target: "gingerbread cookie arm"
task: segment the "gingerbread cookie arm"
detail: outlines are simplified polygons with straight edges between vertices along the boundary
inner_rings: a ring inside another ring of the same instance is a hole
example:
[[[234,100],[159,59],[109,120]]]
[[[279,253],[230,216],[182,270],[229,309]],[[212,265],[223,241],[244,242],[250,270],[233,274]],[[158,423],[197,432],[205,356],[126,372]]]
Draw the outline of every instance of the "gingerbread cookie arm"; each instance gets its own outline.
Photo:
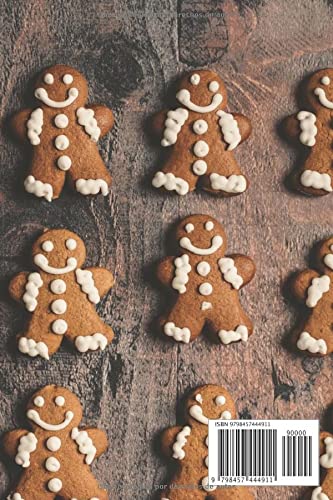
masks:
[[[255,274],[256,270],[255,264],[251,258],[247,256],[239,254],[235,254],[230,256],[234,261],[235,266],[240,277],[242,278],[243,282],[241,286],[242,287],[249,283],[253,278]]]
[[[251,133],[252,129],[251,121],[245,116],[241,114],[237,113],[232,113],[232,114],[238,125],[239,131],[241,136],[241,140],[240,143],[246,141],[249,137]]]
[[[168,110],[162,110],[154,115],[152,119],[151,128],[153,134],[158,137],[162,137],[163,132],[165,127],[165,123],[167,116]]]
[[[28,272],[21,272],[12,278],[9,285],[9,291],[10,295],[15,301],[20,302],[22,301],[22,298],[25,292],[25,287],[27,283],[29,274]]]
[[[90,428],[88,427],[80,429],[87,432],[89,437],[92,441],[93,445],[96,449],[95,458],[99,457],[107,450],[108,446],[108,441],[106,433],[104,430],[96,428]]]
[[[297,300],[301,302],[305,301],[307,297],[307,291],[311,284],[313,279],[319,277],[319,273],[311,269],[306,269],[298,274],[294,280],[291,288],[293,293]]]
[[[174,277],[175,271],[174,260],[175,262],[175,257],[166,257],[158,264],[157,269],[157,277],[160,282],[164,285],[166,286],[170,286]]]
[[[167,457],[168,458],[172,458],[174,452],[173,451],[173,446],[176,440],[177,436],[182,430],[183,428],[180,426],[175,426],[164,430],[161,437],[161,448],[163,455]]]
[[[316,141],[316,137],[318,130],[316,124],[317,118],[315,114],[309,111],[304,111],[302,110],[297,113],[286,118],[285,123],[285,130],[288,136],[294,141],[300,142],[304,145],[310,147],[314,146]]]
[[[17,138],[21,141],[28,141],[27,128],[27,122],[32,113],[33,109],[23,109],[17,113],[11,118],[10,122],[10,126],[12,131]]]
[[[7,456],[9,456],[12,460],[16,457],[19,444],[22,437],[28,435],[29,433],[30,432],[24,429],[15,429],[15,430],[5,433],[2,439],[2,443],[3,449]]]
[[[94,116],[96,120],[101,132],[100,135],[102,137],[113,128],[114,124],[114,116],[112,112],[112,110],[105,106],[101,105],[93,105],[88,107],[94,111]]]
[[[112,273],[108,270],[104,268],[96,267],[86,268],[86,271],[90,271],[93,277],[94,285],[97,289],[100,297],[103,297],[112,287],[114,283],[114,278]]]

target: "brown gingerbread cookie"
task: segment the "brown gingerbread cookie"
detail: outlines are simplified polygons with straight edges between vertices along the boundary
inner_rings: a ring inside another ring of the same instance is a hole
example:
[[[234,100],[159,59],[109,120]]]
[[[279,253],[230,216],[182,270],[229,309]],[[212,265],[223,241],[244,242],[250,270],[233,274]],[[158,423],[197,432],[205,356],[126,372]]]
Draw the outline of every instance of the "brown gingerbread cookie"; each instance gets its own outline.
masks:
[[[94,459],[102,455],[107,450],[107,436],[103,430],[92,428],[79,428],[82,417],[82,407],[77,397],[67,389],[53,385],[49,385],[36,392],[28,402],[26,415],[32,430],[19,429],[6,433],[3,440],[4,449],[7,455],[15,461],[23,470],[20,480],[8,500],[54,500],[58,499],[83,500],[107,500],[108,496],[106,490],[100,488],[96,479],[90,470],[90,466]]]
[[[33,272],[21,272],[12,279],[9,286],[10,295],[17,301],[23,303],[25,307],[31,314],[27,329],[18,339],[18,347],[21,352],[32,357],[40,356],[46,359],[58,350],[64,336],[75,345],[76,349],[80,352],[99,349],[103,350],[112,340],[114,335],[113,330],[100,319],[95,310],[95,306],[106,293],[112,288],[114,280],[111,272],[104,268],[94,267],[85,269],[81,268],[86,258],[86,251],[84,242],[74,233],[64,229],[46,230],[35,242],[32,249],[33,262],[37,270]]]
[[[318,246],[316,254],[317,268],[321,271],[318,272],[312,269],[307,269],[297,275],[292,284],[292,291],[297,299],[308,307],[308,313],[306,317],[302,319],[300,326],[295,333],[295,339],[298,349],[314,355],[319,355],[323,356],[333,352],[333,312],[332,308],[333,298],[333,236],[324,241]]]
[[[225,388],[215,385],[204,385],[193,391],[187,399],[185,405],[185,415],[186,425],[167,428],[162,435],[162,451],[165,456],[178,462],[177,471],[166,491],[161,494],[161,500],[218,500],[252,500],[253,496],[246,487],[213,487],[208,484],[208,419],[236,419],[236,413],[235,405],[231,396]]]
[[[199,180],[203,189],[212,193],[228,196],[234,196],[242,193],[248,188],[248,181],[241,171],[233,152],[238,145],[249,137],[251,130],[251,124],[248,118],[238,113],[230,113],[225,111],[227,104],[227,91],[221,78],[215,72],[208,70],[196,70],[183,77],[178,84],[176,96],[178,107],[172,111],[164,110],[156,115],[153,122],[153,130],[160,140],[161,146],[167,149],[169,154],[162,170],[157,172],[154,177],[152,183],[154,187],[176,192],[180,195],[184,195],[195,189]]]
[[[219,222],[207,215],[194,215],[186,218],[179,223],[176,229],[176,239],[181,253],[176,257],[167,257],[158,265],[158,279],[173,292],[174,304],[168,315],[161,319],[161,328],[165,335],[176,341],[188,343],[198,337],[206,324],[213,333],[218,335],[221,342],[225,344],[241,340],[246,341],[253,330],[252,323],[243,310],[239,300],[239,290],[253,279],[255,272],[255,265],[249,257],[237,254],[225,256],[227,241],[225,232]]]
[[[329,500],[333,499],[333,436],[327,432],[321,432],[320,437],[320,457],[321,475],[321,479],[320,486],[315,488],[312,492],[311,496],[311,500]]]
[[[333,69],[323,69],[313,74],[307,83],[305,90],[305,95],[308,105],[306,110],[302,110],[288,118],[286,124],[286,130],[290,137],[297,139],[304,145],[309,148],[309,154],[305,162],[295,176],[296,187],[302,192],[311,195],[319,196],[328,194],[333,191],[332,146],[332,139],[331,135],[333,115]]]
[[[112,111],[105,106],[97,105],[86,106],[88,95],[88,87],[86,79],[76,70],[68,66],[60,65],[55,65],[44,70],[38,78],[34,87],[34,95],[38,102],[38,107],[34,109],[25,109],[16,114],[12,119],[11,125],[14,132],[19,139],[32,146],[32,156],[29,174],[25,180],[24,185],[27,192],[50,201],[60,196],[67,176],[74,189],[85,196],[101,192],[105,197],[108,193],[111,182],[111,177],[99,153],[97,141],[111,129],[114,123]]]

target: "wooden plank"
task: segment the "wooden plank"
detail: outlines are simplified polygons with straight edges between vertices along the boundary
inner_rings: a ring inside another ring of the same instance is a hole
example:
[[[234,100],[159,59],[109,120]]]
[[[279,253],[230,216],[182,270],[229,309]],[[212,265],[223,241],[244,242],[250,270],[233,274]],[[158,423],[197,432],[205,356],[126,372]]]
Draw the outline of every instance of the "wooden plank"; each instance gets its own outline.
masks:
[[[159,431],[176,422],[177,401],[190,387],[209,382],[226,385],[237,400],[240,415],[249,418],[323,418],[332,399],[329,389],[333,381],[331,359],[317,360],[303,359],[290,353],[285,343],[294,322],[295,308],[281,291],[290,273],[307,265],[307,258],[314,243],[330,234],[333,216],[332,198],[309,199],[286,190],[284,180],[296,160],[297,151],[288,146],[277,133],[277,125],[283,117],[298,109],[294,93],[301,78],[320,67],[333,66],[332,5],[325,0],[286,2],[282,0],[205,2],[181,0],[135,2],[128,0],[47,2],[22,0],[1,5],[1,117],[6,119],[11,113],[31,103],[31,80],[40,68],[58,61],[78,67],[89,79],[91,101],[105,103],[116,111],[116,128],[102,143],[102,152],[115,180],[110,198],[87,200],[66,191],[61,199],[51,204],[26,196],[22,188],[27,158],[8,135],[6,125],[1,136],[0,243],[0,274],[5,280],[18,271],[29,267],[29,248],[36,234],[44,227],[67,227],[79,233],[87,243],[89,264],[109,265],[115,273],[116,286],[99,307],[100,314],[114,327],[118,337],[109,350],[101,355],[74,356],[64,347],[50,362],[26,360],[15,353],[14,334],[21,329],[24,315],[7,297],[4,282],[0,306],[0,386],[1,398],[0,427],[4,430],[24,424],[23,411],[27,395],[38,386],[50,382],[67,385],[77,392],[85,406],[86,422],[106,428],[111,446],[94,467],[101,482],[109,489],[111,498],[152,498],[156,488],[166,477],[165,466],[154,445]],[[161,311],[166,298],[152,285],[150,264],[166,255],[165,240],[170,225],[179,218],[199,211],[210,214],[223,222],[229,238],[229,252],[238,251],[253,256],[258,268],[257,278],[243,292],[243,304],[255,322],[256,330],[248,345],[225,348],[213,344],[203,336],[190,346],[172,346],[158,339],[150,323]],[[236,151],[237,158],[252,182],[249,192],[236,198],[221,201],[199,192],[180,198],[162,195],[150,189],[150,178],[158,166],[159,150],[154,148],[143,127],[147,118],[164,106],[170,83],[183,71],[200,66],[213,67],[225,79],[229,92],[229,109],[252,117],[254,131],[252,137]],[[257,488],[258,500],[296,499],[302,496],[301,488]],[[9,486],[8,470],[0,464],[0,490],[3,497]]]

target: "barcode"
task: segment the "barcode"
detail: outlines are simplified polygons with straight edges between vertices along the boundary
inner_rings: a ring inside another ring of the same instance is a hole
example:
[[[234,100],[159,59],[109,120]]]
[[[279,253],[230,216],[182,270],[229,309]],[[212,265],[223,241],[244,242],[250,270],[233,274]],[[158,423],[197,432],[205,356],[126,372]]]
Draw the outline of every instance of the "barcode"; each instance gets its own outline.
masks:
[[[277,430],[265,430],[261,429],[255,430],[237,429],[235,430],[218,430],[218,464],[219,476],[244,476],[248,478],[250,476],[273,476],[277,478]]]
[[[216,420],[209,422],[209,440],[208,444],[209,460],[209,486],[230,485],[234,483],[264,485],[300,485],[319,486],[319,421],[275,421]]]
[[[312,475],[312,436],[283,436],[282,440],[283,476],[294,476],[303,477]]]

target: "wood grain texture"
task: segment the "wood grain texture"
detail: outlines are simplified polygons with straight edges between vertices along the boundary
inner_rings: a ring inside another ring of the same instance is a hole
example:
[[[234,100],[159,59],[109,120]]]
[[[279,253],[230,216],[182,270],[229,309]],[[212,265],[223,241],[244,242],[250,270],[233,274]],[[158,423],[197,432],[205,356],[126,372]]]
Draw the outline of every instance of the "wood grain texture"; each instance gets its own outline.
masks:
[[[286,341],[294,324],[296,309],[290,301],[285,283],[291,273],[306,266],[312,244],[331,234],[333,217],[332,196],[314,200],[288,191],[283,182],[296,161],[297,152],[278,135],[279,120],[297,110],[296,90],[303,77],[320,67],[333,66],[332,4],[327,0],[287,2],[283,0],[208,1],[186,0],[125,0],[93,1],[21,0],[1,3],[1,112],[3,127],[1,138],[0,225],[1,229],[0,376],[1,409],[0,428],[4,431],[24,424],[23,414],[25,398],[40,385],[55,383],[72,388],[82,399],[88,424],[106,428],[111,446],[93,468],[112,499],[150,499],[166,476],[166,467],[157,450],[156,437],[161,430],[175,423],[181,405],[176,403],[188,389],[203,383],[224,384],[236,399],[240,415],[247,418],[321,418],[324,426],[326,411],[332,400],[333,369],[331,356],[320,360],[299,357],[287,349]],[[22,190],[27,158],[6,132],[7,116],[31,102],[31,80],[42,67],[59,62],[75,66],[85,74],[90,84],[90,102],[104,103],[115,111],[116,125],[102,143],[102,152],[114,179],[110,198],[85,199],[68,191],[51,204],[28,196]],[[258,269],[256,277],[243,293],[243,304],[257,327],[247,345],[217,346],[202,336],[194,344],[176,347],[159,339],[150,324],[160,313],[166,297],[152,286],[151,264],[166,255],[165,241],[171,224],[181,217],[198,212],[211,214],[223,223],[229,238],[229,253],[236,251],[253,257]],[[6,288],[9,277],[29,266],[29,248],[35,237],[44,227],[68,227],[86,240],[89,265],[110,266],[117,280],[112,291],[98,307],[100,315],[113,326],[117,336],[107,353],[76,356],[64,348],[48,362],[18,356],[14,347],[15,332],[20,330],[24,317],[20,309],[8,299]],[[159,149],[153,147],[144,126],[148,118],[165,104],[170,85],[180,73],[199,66],[213,67],[224,79],[229,90],[229,108],[252,118],[254,133],[236,152],[237,159],[252,183],[249,190],[239,197],[222,200],[197,191],[183,198],[164,196],[150,187],[151,177],[158,167]],[[304,494],[302,488],[258,488],[256,493],[259,500],[298,499]],[[0,463],[0,489],[2,498],[9,489],[9,471]],[[11,467],[12,478],[19,472]]]

